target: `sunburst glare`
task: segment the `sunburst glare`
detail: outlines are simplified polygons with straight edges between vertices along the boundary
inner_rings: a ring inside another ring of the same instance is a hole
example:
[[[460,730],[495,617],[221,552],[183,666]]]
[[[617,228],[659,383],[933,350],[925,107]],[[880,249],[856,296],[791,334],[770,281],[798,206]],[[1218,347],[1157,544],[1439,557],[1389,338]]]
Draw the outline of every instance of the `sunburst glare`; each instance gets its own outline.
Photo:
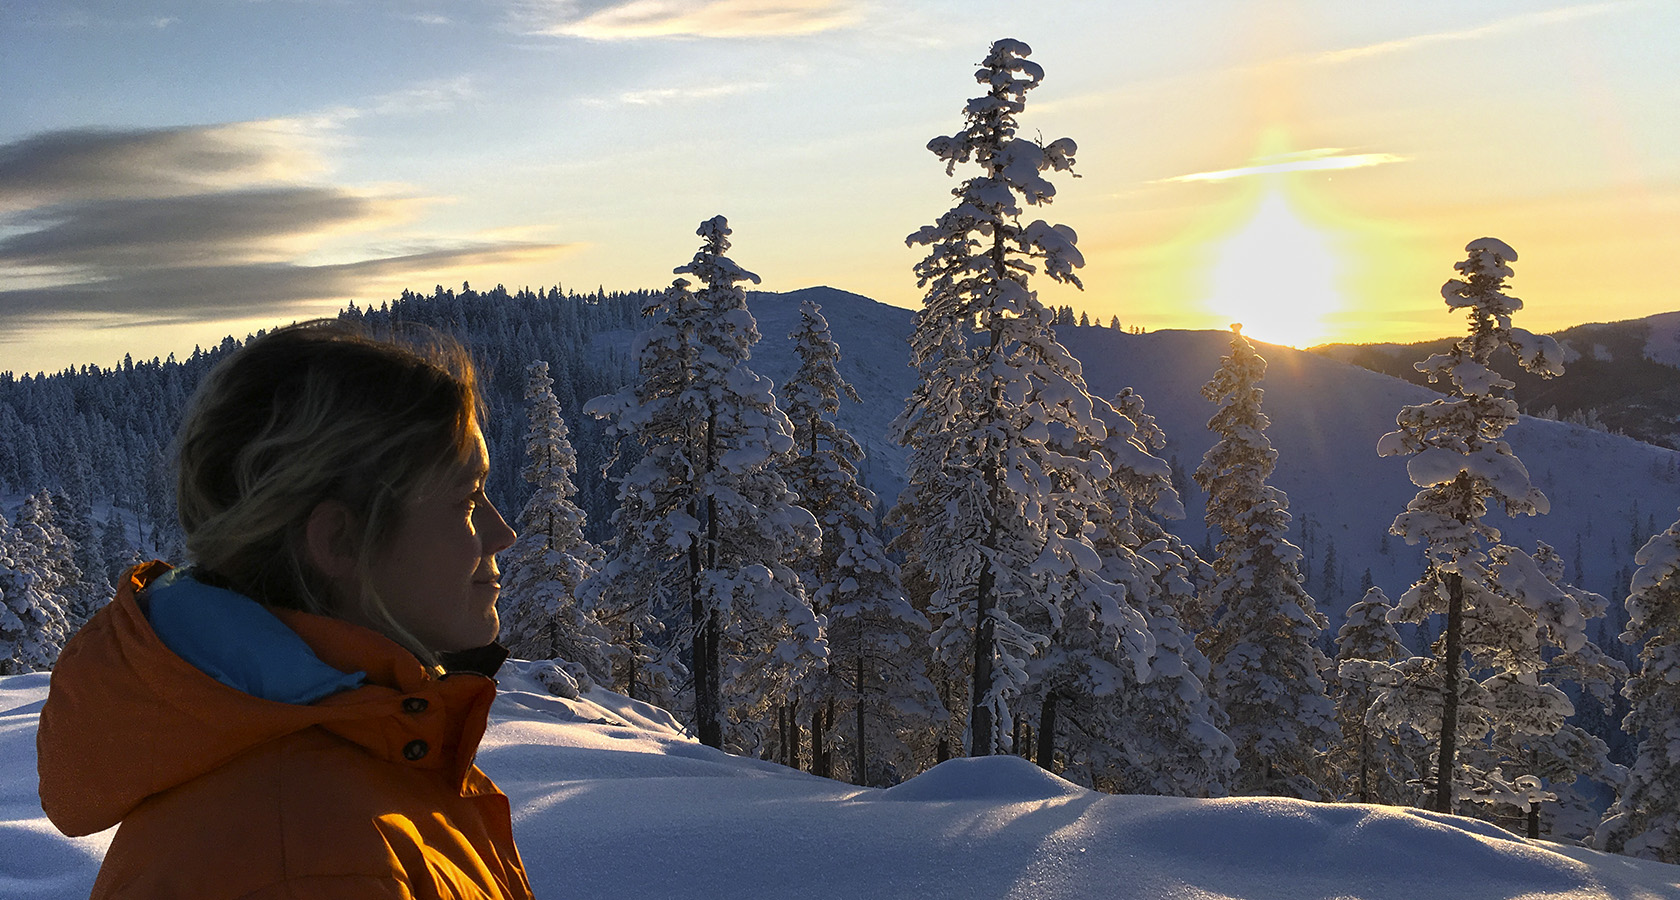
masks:
[[[1302,347],[1323,341],[1328,333],[1327,318],[1344,304],[1338,288],[1339,262],[1328,235],[1299,216],[1279,186],[1266,191],[1250,221],[1218,247],[1211,274],[1211,293],[1205,305],[1222,322],[1242,323],[1245,333],[1262,341]]]

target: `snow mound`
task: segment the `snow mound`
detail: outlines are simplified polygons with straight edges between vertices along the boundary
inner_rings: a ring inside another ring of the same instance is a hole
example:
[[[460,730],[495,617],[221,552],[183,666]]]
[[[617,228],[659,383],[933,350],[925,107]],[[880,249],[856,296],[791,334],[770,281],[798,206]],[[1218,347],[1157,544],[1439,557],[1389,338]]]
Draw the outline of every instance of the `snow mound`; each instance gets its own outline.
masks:
[[[1004,803],[1042,801],[1078,796],[1089,793],[1086,789],[1053,775],[1031,762],[1016,756],[1001,756],[952,759],[937,765],[907,782],[885,790],[872,799],[921,802],[979,800]]]
[[[621,900],[866,897],[887,900],[982,897],[1000,900],[1092,900],[1116,897],[1247,900],[1352,897],[1361,900],[1680,900],[1680,868],[1518,837],[1483,822],[1421,811],[1264,798],[1209,800],[1099,794],[1082,790],[1014,756],[952,760],[886,792],[846,785],[708,748],[658,722],[669,714],[598,688],[571,699],[550,694],[536,679],[541,665],[515,663],[505,670],[479,763],[510,795],[515,830],[537,897],[612,897]],[[111,832],[80,839],[62,838],[42,816],[35,788],[35,730],[48,676],[0,676],[0,896],[8,900],[78,900],[87,896]],[[974,802],[879,803],[879,799]]]

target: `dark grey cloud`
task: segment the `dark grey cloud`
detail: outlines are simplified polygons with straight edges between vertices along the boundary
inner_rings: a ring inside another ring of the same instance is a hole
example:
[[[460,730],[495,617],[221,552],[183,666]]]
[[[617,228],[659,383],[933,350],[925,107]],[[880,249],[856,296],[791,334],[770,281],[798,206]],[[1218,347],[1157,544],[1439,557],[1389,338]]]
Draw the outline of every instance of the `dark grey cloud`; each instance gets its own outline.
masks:
[[[307,266],[289,263],[260,263],[147,269],[105,279],[32,288],[0,290],[0,343],[28,337],[26,333],[70,319],[95,327],[127,327],[142,324],[167,324],[264,316],[283,317],[296,314],[315,303],[360,296],[366,284],[470,265],[507,264],[551,256],[566,245],[530,243],[455,247],[340,264]]]
[[[127,130],[85,129],[45,132],[0,146],[0,210],[26,208],[77,200],[170,196],[236,185],[300,178],[316,173],[320,166],[298,135],[275,123],[238,123],[226,125]]]
[[[48,207],[13,217],[13,223],[32,230],[0,240],[0,266],[104,268],[128,267],[163,268],[186,263],[265,255],[277,243],[298,236],[368,221],[387,213],[396,202],[353,195],[338,188],[290,187],[231,191],[193,196],[90,201]]]
[[[372,292],[409,279],[428,287],[437,273],[488,264],[505,264],[554,256],[564,245],[525,242],[431,241],[425,250],[408,249],[357,261],[323,265],[305,265],[303,255],[318,247],[331,250],[338,235],[398,223],[425,199],[380,195],[308,180],[326,168],[299,129],[282,123],[248,123],[188,128],[51,132],[0,146],[0,343],[26,340],[72,322],[80,327],[199,322],[263,316],[291,317],[327,302],[384,295]]]

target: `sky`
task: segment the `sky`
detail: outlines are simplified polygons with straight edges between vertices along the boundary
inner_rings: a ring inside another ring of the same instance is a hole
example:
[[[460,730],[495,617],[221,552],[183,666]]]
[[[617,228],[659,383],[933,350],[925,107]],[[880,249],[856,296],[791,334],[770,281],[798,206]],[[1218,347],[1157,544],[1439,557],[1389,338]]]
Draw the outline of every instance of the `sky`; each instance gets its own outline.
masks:
[[[30,372],[179,354],[252,330],[443,285],[575,290],[663,288],[696,251],[698,223],[722,213],[734,229],[731,257],[776,292],[826,284],[913,309],[922,299],[904,237],[949,208],[956,183],[925,145],[960,128],[976,65],[996,38],[1025,40],[1046,74],[1020,118],[1024,138],[1077,141],[1076,178],[1059,175],[1055,204],[1029,213],[1078,231],[1084,290],[1041,282],[1041,300],[1146,329],[1227,327],[1282,344],[1419,340],[1461,330],[1438,293],[1469,240],[1497,236],[1519,252],[1510,291],[1527,303],[1515,324],[1538,331],[1680,309],[1680,87],[1669,50],[1680,41],[1680,1],[1188,0],[1182,3],[960,0],[70,0],[0,4],[0,372]]]

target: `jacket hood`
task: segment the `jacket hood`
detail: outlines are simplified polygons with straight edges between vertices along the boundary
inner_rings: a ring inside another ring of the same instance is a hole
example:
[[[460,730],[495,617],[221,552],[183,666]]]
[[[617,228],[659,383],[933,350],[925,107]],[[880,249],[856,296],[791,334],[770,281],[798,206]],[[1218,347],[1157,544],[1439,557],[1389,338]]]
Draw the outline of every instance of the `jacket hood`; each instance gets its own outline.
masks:
[[[66,646],[54,668],[37,736],[41,807],[60,830],[71,835],[90,834],[114,826],[148,797],[178,787],[261,745],[305,729],[321,727],[358,744],[374,756],[401,762],[406,747],[419,738],[435,749],[419,765],[448,772],[463,788],[495,694],[492,680],[468,674],[437,679],[405,649],[373,631],[346,622],[291,610],[269,609],[237,594],[170,575],[170,566],[155,561],[130,570],[115,599],[96,614]],[[443,715],[404,716],[404,703],[424,702]]]

